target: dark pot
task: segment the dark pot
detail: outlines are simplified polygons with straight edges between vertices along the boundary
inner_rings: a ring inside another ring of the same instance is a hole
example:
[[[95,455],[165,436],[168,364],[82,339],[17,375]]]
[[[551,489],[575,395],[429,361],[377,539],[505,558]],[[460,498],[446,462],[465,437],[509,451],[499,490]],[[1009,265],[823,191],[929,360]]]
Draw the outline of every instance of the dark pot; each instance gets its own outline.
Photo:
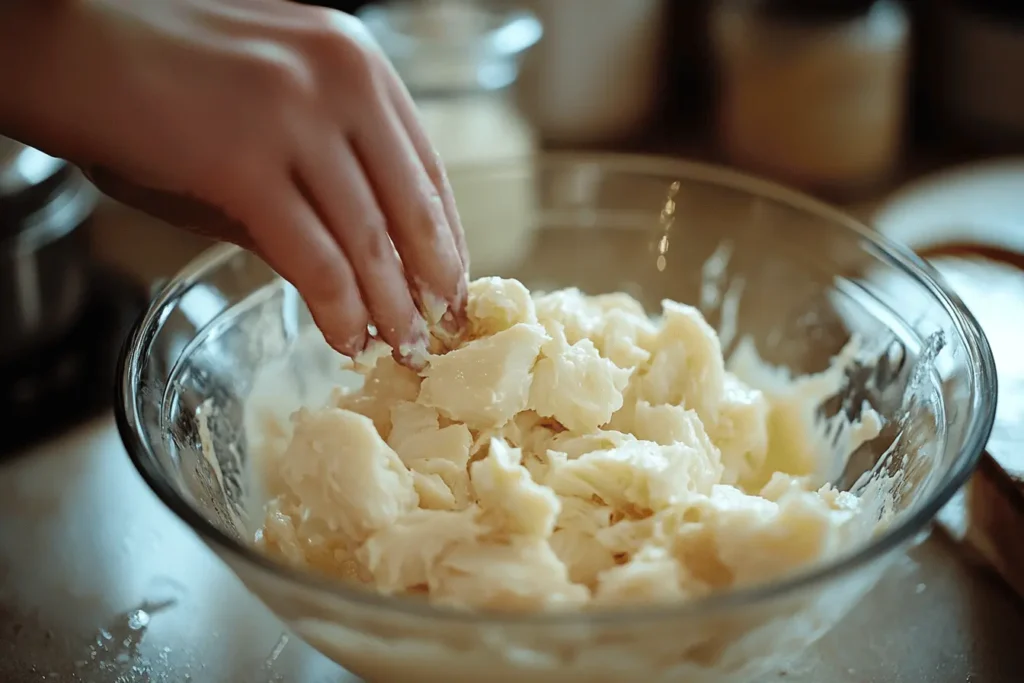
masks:
[[[65,162],[6,138],[0,138],[0,363],[8,363],[26,351],[60,337],[78,321],[88,300],[90,281],[89,240],[82,227],[92,214],[99,196],[95,189],[76,168]]]

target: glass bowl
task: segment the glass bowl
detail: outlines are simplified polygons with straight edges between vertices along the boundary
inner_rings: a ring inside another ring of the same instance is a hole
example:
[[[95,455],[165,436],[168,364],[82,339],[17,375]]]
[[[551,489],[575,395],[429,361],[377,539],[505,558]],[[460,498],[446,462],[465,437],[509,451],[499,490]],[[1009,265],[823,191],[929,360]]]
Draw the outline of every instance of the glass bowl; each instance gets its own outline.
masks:
[[[850,368],[839,394],[819,407],[823,416],[868,402],[889,421],[881,436],[858,449],[834,479],[839,488],[850,489],[868,472],[903,475],[886,502],[892,521],[869,541],[842,556],[793,576],[679,604],[569,613],[507,614],[448,610],[410,599],[389,598],[292,569],[256,550],[250,541],[259,518],[260,488],[256,470],[254,409],[270,395],[286,409],[320,400],[340,368],[339,358],[325,346],[295,291],[253,255],[233,247],[216,247],[195,260],[160,292],[127,341],[120,370],[117,418],[129,454],[149,485],[295,633],[355,674],[369,681],[423,682],[502,681],[749,681],[787,664],[841,620],[970,475],[993,425],[996,385],[992,353],[974,318],[923,261],[837,210],[770,183],[709,166],[661,158],[573,154],[543,156],[528,167],[522,163],[455,171],[489,179],[497,189],[531,174],[537,182],[528,204],[501,206],[534,223],[526,255],[499,266],[500,274],[518,277],[535,289],[576,286],[590,294],[626,290],[654,309],[663,297],[699,305],[730,351],[741,337],[752,337],[762,358],[798,373],[820,371],[854,334],[873,359]]]

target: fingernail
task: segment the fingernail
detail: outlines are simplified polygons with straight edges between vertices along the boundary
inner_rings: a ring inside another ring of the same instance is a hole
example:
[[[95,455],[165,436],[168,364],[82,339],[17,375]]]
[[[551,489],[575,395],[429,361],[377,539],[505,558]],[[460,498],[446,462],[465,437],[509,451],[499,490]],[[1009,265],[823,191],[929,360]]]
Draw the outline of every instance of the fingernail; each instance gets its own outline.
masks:
[[[461,315],[465,310],[468,300],[468,287],[469,281],[468,276],[459,280],[454,299],[450,302],[452,308],[456,313],[457,315]]]
[[[340,352],[354,360],[363,352],[365,351],[369,343],[370,339],[368,331],[364,328],[362,331],[354,335],[347,340],[336,347]]]
[[[410,327],[410,332],[408,340],[400,344],[393,352],[395,360],[411,368],[418,370],[425,366],[429,353],[429,336],[426,321],[421,317],[417,315]]]
[[[428,352],[430,356],[442,355],[446,353],[455,346],[454,340],[450,338],[444,339],[436,335],[430,337],[428,345]]]
[[[422,341],[400,345],[399,348],[393,351],[393,356],[398,363],[417,371],[421,370],[425,367],[430,355],[427,339]]]
[[[468,326],[469,321],[467,312],[468,296],[468,279],[462,279],[459,283],[455,296],[449,307],[447,312],[452,317],[446,323],[453,333],[462,333]]]
[[[448,307],[444,299],[432,293],[426,283],[415,277],[409,284],[409,289],[419,313],[424,319],[428,329],[438,324]]]
[[[447,308],[440,321],[440,327],[447,335],[456,336],[465,328],[465,316],[457,314],[452,308]]]
[[[459,335],[464,328],[466,322],[465,313],[466,303],[468,296],[468,289],[465,281],[460,280],[453,297],[449,301],[423,288],[422,283],[417,283],[418,297],[423,302],[424,316],[430,329],[436,332],[440,331],[449,336]]]

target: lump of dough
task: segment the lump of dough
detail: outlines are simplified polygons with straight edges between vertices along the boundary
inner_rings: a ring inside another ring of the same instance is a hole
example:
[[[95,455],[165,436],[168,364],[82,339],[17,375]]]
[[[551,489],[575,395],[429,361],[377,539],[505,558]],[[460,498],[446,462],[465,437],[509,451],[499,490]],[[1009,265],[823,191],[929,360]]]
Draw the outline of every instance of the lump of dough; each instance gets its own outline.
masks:
[[[475,520],[480,511],[474,506],[461,511],[415,510],[371,535],[357,553],[358,558],[371,574],[379,590],[385,593],[393,593],[420,587],[429,587],[433,580],[435,566],[446,551],[460,543],[471,542],[485,531]]]
[[[438,564],[431,596],[436,601],[456,606],[494,608],[508,610],[531,610],[578,605],[588,602],[590,595],[588,588],[571,582],[566,566],[555,554],[546,540],[528,537],[514,537],[507,543],[479,543],[458,545],[443,557]]]
[[[576,288],[569,288],[534,296],[537,320],[550,331],[556,327],[561,328],[569,344],[574,344],[588,338],[603,356],[622,368],[632,368],[644,363],[650,355],[644,346],[654,338],[657,328],[639,303],[631,297],[622,293],[607,294],[589,297]]]
[[[677,405],[663,405],[653,406],[645,401],[638,401],[635,410],[632,432],[637,439],[652,441],[662,445],[681,443],[698,450],[710,453],[718,453],[719,449],[708,435],[702,422],[696,412]]]
[[[562,432],[552,437],[547,443],[547,450],[564,453],[567,459],[575,459],[586,453],[601,450],[611,450],[621,446],[624,442],[637,440],[634,435],[608,430],[598,430],[598,431],[582,435],[569,432]]]
[[[449,424],[441,428],[437,409],[416,403],[405,401],[394,404],[392,410],[392,419],[393,429],[388,439],[388,443],[408,467],[419,461],[428,460],[443,460],[451,462],[457,469],[465,469],[468,463],[473,436],[464,424]]]
[[[555,531],[550,538],[550,544],[553,550],[566,566],[571,580],[578,583],[590,586],[594,585],[600,573],[616,564],[615,554],[599,540],[599,535],[611,526],[615,512],[611,507],[596,504],[592,501],[574,497],[563,497]]]
[[[550,332],[553,338],[541,347],[541,358],[536,362],[530,394],[529,405],[539,416],[553,418],[570,431],[589,432],[608,422],[614,413],[622,407],[622,393],[629,380],[630,370],[620,368],[610,361],[601,357],[593,343],[587,338],[570,345],[563,332],[557,325]]]
[[[607,312],[602,329],[594,341],[601,354],[621,368],[634,368],[644,364],[650,359],[650,353],[647,349],[655,335],[657,328],[645,313],[639,315],[619,309],[614,309]]]
[[[391,429],[391,407],[398,401],[414,401],[419,394],[421,379],[415,372],[399,364],[390,356],[377,357],[374,367],[366,372],[362,386],[358,390],[342,392],[337,395],[334,401],[337,407],[369,417],[380,435],[386,439]]]
[[[534,294],[535,312],[539,323],[550,329],[553,322],[562,329],[570,343],[589,338],[601,327],[600,310],[590,302],[589,298],[576,288],[568,288],[548,293]]]
[[[283,509],[285,502],[280,498],[274,498],[265,505],[265,517],[263,527],[256,533],[256,542],[258,546],[276,551],[292,564],[298,566],[308,566],[306,550],[299,538],[291,512]]]
[[[420,507],[427,510],[455,511],[464,508],[469,498],[457,498],[455,493],[439,472],[430,471],[430,467],[417,467],[410,468],[414,483],[414,487],[420,500]]]
[[[529,472],[521,463],[521,450],[509,447],[503,440],[493,438],[487,456],[473,463],[470,469],[470,479],[479,504],[485,513],[489,513],[496,527],[500,532],[542,538],[551,536],[561,507],[559,499],[551,489],[534,482]]]
[[[595,336],[604,328],[608,316],[614,310],[639,319],[649,320],[641,304],[626,294],[618,293],[588,296],[577,288],[566,288],[552,292],[534,295],[535,309],[538,321],[546,326],[550,322],[558,322],[563,328],[570,343]]]
[[[494,334],[520,323],[537,324],[537,319],[533,299],[525,286],[517,280],[494,277],[485,277],[472,281],[468,287],[467,313],[470,336],[475,338]]]
[[[515,447],[521,448],[524,453],[539,454],[546,452],[550,440],[558,433],[559,427],[547,418],[543,418],[533,411],[527,410],[518,414],[500,430],[499,436]]]
[[[411,474],[396,454],[380,436],[369,418],[351,411],[333,408],[317,411],[301,410],[295,415],[292,440],[281,461],[281,477],[284,483],[301,502],[304,516],[320,520],[328,530],[340,532],[353,541],[360,542],[373,532],[389,525],[419,505]]]
[[[437,409],[403,400],[392,407],[391,420],[393,426],[388,442],[412,473],[422,507],[437,510],[454,510],[464,508],[469,502],[469,479],[466,469],[468,464],[473,437],[468,428],[462,424],[452,424],[441,427]]]
[[[722,483],[731,484],[751,482],[760,480],[769,445],[769,405],[763,393],[744,384],[729,372],[725,376],[723,399],[714,424],[710,426],[711,435],[719,449],[725,472]]]
[[[417,402],[423,405],[433,407],[450,420],[463,423],[471,429],[500,428],[516,414],[526,409],[532,380],[532,369],[543,344],[550,339],[543,328],[535,324],[518,323],[492,336],[471,341],[462,347],[439,356],[432,356],[423,372],[423,378]]]
[[[847,524],[852,518],[855,511],[841,504],[834,506],[827,499],[809,491],[794,489],[784,494],[777,502],[743,492],[733,486],[717,485],[709,496],[694,503],[691,515],[700,522],[680,531],[675,542],[690,547],[688,563],[705,567],[716,566],[727,575],[719,578],[704,577],[712,583],[724,585],[738,585],[764,582],[788,573],[800,567],[811,565],[842,548]]]
[[[626,563],[612,567],[599,574],[593,603],[603,605],[618,605],[641,604],[653,602],[675,602],[692,594],[692,590],[685,590],[684,585],[688,576],[684,568],[672,554],[662,547],[654,546],[645,546]]]
[[[713,424],[722,400],[725,371],[721,348],[717,335],[696,308],[666,300],[663,304],[662,326],[654,342],[651,359],[638,385],[638,398],[654,405],[671,404],[694,409],[704,423]]]
[[[568,460],[553,467],[545,483],[560,495],[587,498],[595,497],[614,508],[641,512],[659,510],[697,494],[709,492],[721,475],[721,467],[716,452],[703,452],[680,443],[663,446],[652,442],[635,440],[625,442],[614,449],[588,452],[573,460]]]

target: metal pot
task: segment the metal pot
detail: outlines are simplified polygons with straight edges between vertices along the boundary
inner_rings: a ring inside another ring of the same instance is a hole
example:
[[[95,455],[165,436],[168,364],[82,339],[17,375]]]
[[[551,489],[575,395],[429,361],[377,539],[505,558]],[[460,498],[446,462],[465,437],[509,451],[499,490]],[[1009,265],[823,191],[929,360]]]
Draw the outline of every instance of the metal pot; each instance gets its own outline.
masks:
[[[90,265],[88,236],[80,229],[92,214],[100,195],[75,166],[9,139],[0,137],[0,363],[10,362],[21,354],[59,337],[78,321],[88,299]]]

